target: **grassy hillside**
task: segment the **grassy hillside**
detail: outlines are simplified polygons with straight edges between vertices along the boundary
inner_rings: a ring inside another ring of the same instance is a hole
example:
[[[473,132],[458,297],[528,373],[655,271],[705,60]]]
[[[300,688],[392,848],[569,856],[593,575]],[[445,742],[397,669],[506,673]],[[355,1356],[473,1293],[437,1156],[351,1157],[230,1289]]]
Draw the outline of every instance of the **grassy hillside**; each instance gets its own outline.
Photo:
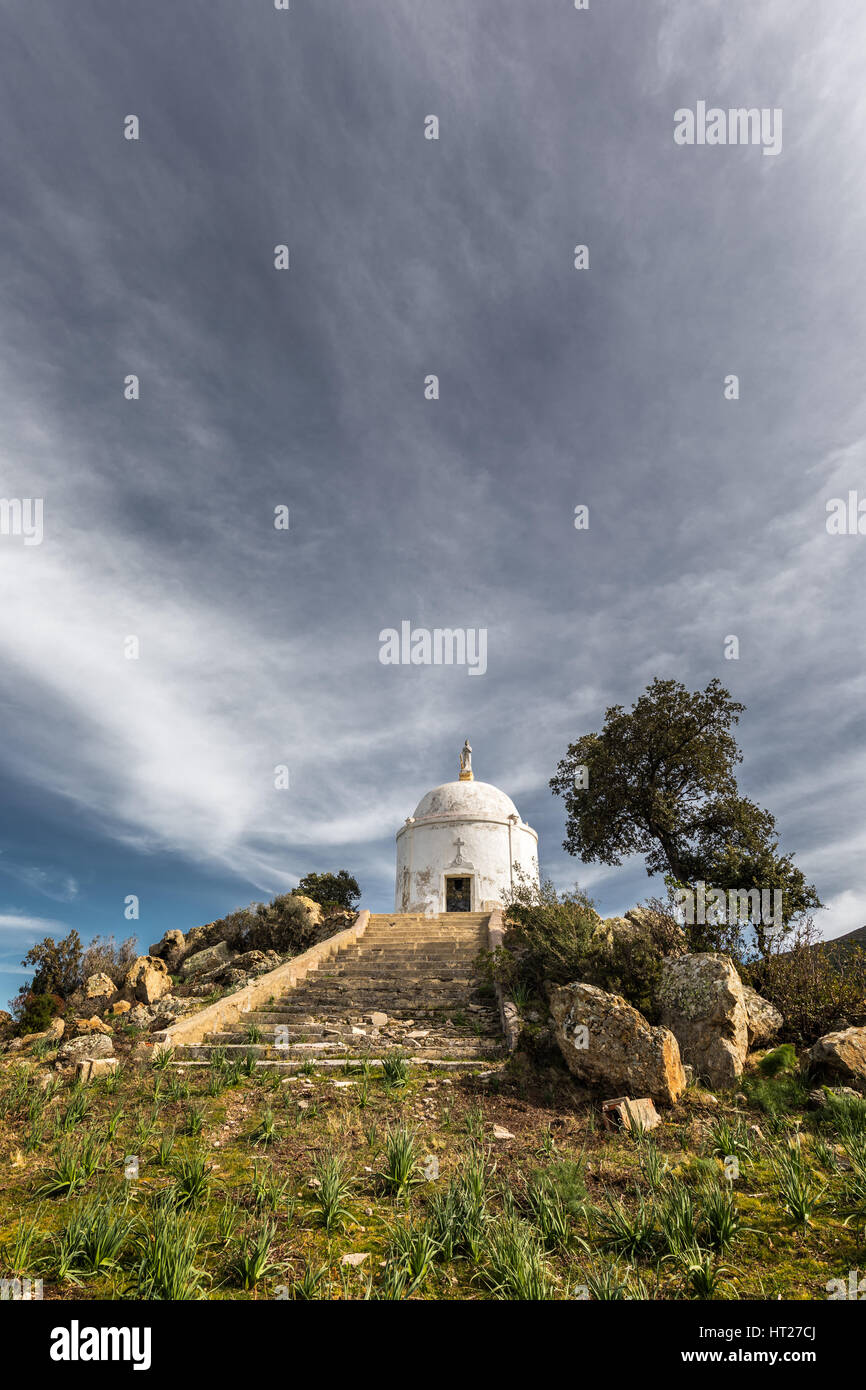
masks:
[[[382,1076],[357,1068],[337,1077],[228,1067],[220,1057],[208,1068],[133,1068],[81,1087],[29,1060],[0,1063],[0,1260],[3,1275],[42,1277],[45,1299],[190,1298],[571,1299],[575,1297],[825,1299],[827,1282],[866,1261],[866,1102],[834,1103],[819,1111],[805,1110],[806,1092],[797,1079],[745,1077],[739,1101],[692,1089],[649,1137],[604,1132],[597,1106],[576,1103],[568,1083],[551,1072],[539,1092],[518,1069],[465,1076],[410,1074],[398,1061]],[[123,1176],[134,1155],[139,1176]]]

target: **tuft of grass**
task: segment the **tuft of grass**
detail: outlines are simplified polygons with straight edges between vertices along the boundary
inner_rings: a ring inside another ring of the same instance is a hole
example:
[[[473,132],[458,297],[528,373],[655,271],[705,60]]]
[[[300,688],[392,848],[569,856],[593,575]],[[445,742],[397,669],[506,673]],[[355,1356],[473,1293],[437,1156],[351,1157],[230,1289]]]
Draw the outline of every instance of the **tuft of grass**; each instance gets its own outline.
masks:
[[[810,1225],[825,1189],[820,1183],[805,1154],[798,1137],[796,1142],[784,1145],[778,1144],[770,1155],[770,1162],[777,1186],[778,1195],[782,1205],[795,1225],[804,1226]]]
[[[427,1223],[411,1220],[407,1223],[390,1227],[386,1260],[403,1266],[409,1277],[408,1293],[414,1292],[421,1287],[432,1270],[441,1252],[441,1246]]]
[[[740,1217],[733,1191],[715,1184],[704,1188],[701,1193],[701,1225],[702,1233],[710,1249],[718,1254],[726,1252],[737,1238],[741,1230]]]
[[[408,1084],[409,1076],[409,1070],[407,1060],[401,1056],[383,1058],[382,1071],[383,1082],[386,1090],[400,1090]]]
[[[17,1277],[29,1274],[34,1261],[34,1252],[40,1236],[40,1221],[42,1210],[40,1205],[29,1219],[21,1215],[11,1239],[0,1246],[0,1266],[5,1274]]]
[[[496,1299],[515,1301],[549,1301],[556,1297],[554,1280],[545,1260],[544,1250],[537,1231],[513,1211],[488,1225],[481,1254],[482,1263],[480,1277]]]
[[[401,1124],[387,1130],[384,1137],[384,1171],[379,1175],[387,1190],[397,1197],[407,1194],[411,1187],[420,1180],[416,1136],[416,1132]]]
[[[621,1267],[617,1262],[595,1263],[587,1272],[580,1275],[584,1283],[579,1286],[579,1296],[598,1301],[611,1301],[644,1300],[648,1297],[647,1291],[640,1277],[636,1275],[630,1266]]]
[[[609,1192],[605,1193],[607,1208],[596,1208],[592,1213],[601,1248],[629,1261],[651,1256],[655,1250],[654,1211],[647,1204],[642,1194],[636,1190],[634,1209],[630,1210],[622,1200],[613,1197]]]
[[[532,1175],[526,1188],[526,1205],[529,1218],[538,1231],[545,1249],[551,1251],[564,1249],[571,1243],[573,1232],[569,1210],[559,1188],[547,1172],[542,1170]]]
[[[136,1240],[136,1247],[139,1257],[132,1284],[133,1297],[146,1300],[187,1301],[203,1298],[206,1273],[197,1265],[204,1236],[203,1222],[194,1220],[168,1205],[155,1207],[149,1220],[141,1225]]]
[[[277,1121],[273,1111],[270,1107],[266,1107],[263,1112],[255,1128],[250,1135],[251,1142],[257,1145],[267,1145],[272,1143],[280,1137]]]
[[[763,1055],[759,1060],[757,1065],[762,1076],[766,1078],[775,1078],[785,1073],[793,1075],[798,1071],[799,1066],[796,1051],[793,1045],[789,1043],[785,1043]]]
[[[61,1233],[60,1245],[65,1254],[69,1271],[75,1275],[87,1277],[105,1275],[120,1268],[120,1258],[129,1240],[133,1224],[125,1213],[125,1205],[119,1210],[112,1204],[96,1198],[79,1207]]]
[[[311,1265],[307,1265],[300,1279],[293,1280],[289,1287],[291,1299],[299,1301],[313,1301],[320,1298],[320,1289],[329,1269],[328,1264],[324,1264],[316,1269]]]
[[[318,1185],[313,1188],[312,1204],[318,1209],[324,1229],[329,1233],[343,1229],[351,1214],[347,1202],[355,1184],[346,1172],[345,1161],[340,1155],[321,1155],[315,1160],[313,1176]]]
[[[201,1153],[179,1157],[170,1169],[174,1183],[169,1191],[171,1203],[178,1209],[184,1210],[198,1206],[206,1202],[210,1191],[209,1173],[205,1156]]]
[[[254,1290],[262,1279],[278,1272],[279,1267],[271,1260],[271,1253],[276,1234],[276,1223],[266,1220],[254,1233],[252,1238],[244,1237],[239,1240],[230,1252],[228,1262],[228,1278],[246,1291]]]
[[[100,1167],[104,1149],[91,1135],[84,1135],[79,1141],[63,1140],[55,1152],[51,1166],[47,1169],[45,1178],[37,1189],[38,1195],[52,1197],[68,1197],[81,1190]]]
[[[204,1111],[202,1106],[190,1105],[185,1110],[181,1133],[191,1137],[196,1138],[202,1135],[204,1127]]]

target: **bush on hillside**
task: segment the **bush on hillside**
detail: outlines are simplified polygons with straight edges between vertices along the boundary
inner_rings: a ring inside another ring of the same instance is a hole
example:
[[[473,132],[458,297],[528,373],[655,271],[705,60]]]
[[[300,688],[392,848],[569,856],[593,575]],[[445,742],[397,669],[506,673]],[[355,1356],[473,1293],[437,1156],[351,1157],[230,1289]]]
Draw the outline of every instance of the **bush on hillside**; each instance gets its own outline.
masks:
[[[295,955],[307,949],[320,938],[321,932],[313,921],[310,912],[295,895],[289,893],[277,896],[269,903],[255,902],[209,925],[202,945],[225,941],[231,949],[241,952],[252,950],[273,950],[282,955]]]
[[[81,982],[85,981],[93,974],[103,973],[109,977],[116,986],[120,986],[130,966],[139,954],[135,936],[130,936],[117,945],[113,935],[104,938],[97,936],[90,942],[83,954],[80,970]]]
[[[336,873],[310,873],[301,878],[294,892],[299,895],[305,896],[320,904],[325,909],[341,909],[347,911],[354,911],[360,901],[361,891],[357,880],[344,869]]]
[[[21,993],[15,1003],[21,1005],[17,1023],[17,1030],[20,1035],[44,1032],[49,1026],[54,1017],[63,1012],[64,1002],[58,995],[49,993]]]
[[[550,880],[537,885],[521,876],[505,898],[507,928],[504,947],[490,958],[490,970],[496,980],[508,990],[542,996],[545,983],[564,984],[581,981],[620,995],[654,1022],[656,994],[661,973],[661,961],[677,926],[659,904],[648,904],[645,917],[646,928],[617,933],[606,928],[589,897],[580,888],[559,895]]]
[[[811,917],[798,927],[792,948],[741,968],[743,979],[779,1009],[785,1021],[783,1036],[800,1045],[809,1045],[822,1035],[841,1026],[858,1026],[866,1024],[866,951],[855,945],[842,950],[822,941]]]

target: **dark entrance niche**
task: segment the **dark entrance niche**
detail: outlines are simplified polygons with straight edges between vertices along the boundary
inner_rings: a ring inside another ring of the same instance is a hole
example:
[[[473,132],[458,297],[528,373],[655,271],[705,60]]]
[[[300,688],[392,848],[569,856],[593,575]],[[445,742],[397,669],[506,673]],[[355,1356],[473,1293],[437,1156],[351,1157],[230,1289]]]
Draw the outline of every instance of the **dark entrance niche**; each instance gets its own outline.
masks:
[[[446,912],[471,912],[471,877],[446,877],[445,886],[445,900]]]

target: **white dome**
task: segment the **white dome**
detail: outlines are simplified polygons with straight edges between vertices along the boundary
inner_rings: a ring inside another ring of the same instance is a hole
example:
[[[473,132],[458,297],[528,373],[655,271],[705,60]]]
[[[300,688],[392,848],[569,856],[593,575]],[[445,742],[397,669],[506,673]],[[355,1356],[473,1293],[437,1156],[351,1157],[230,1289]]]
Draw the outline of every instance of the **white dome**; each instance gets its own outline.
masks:
[[[493,785],[474,780],[448,782],[432,789],[421,799],[414,813],[415,822],[436,820],[441,818],[462,817],[481,821],[485,820],[506,821],[512,816],[520,817],[512,800],[503,792]]]

